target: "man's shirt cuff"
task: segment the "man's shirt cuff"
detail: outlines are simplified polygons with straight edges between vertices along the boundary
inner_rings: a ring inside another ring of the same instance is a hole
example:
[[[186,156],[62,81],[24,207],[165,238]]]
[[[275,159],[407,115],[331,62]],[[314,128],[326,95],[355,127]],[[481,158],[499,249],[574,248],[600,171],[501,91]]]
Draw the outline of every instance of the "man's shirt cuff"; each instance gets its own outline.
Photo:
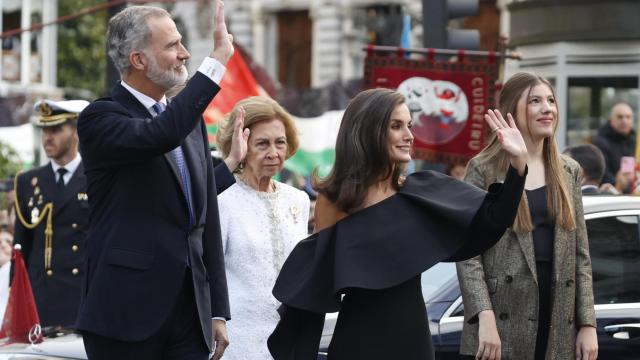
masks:
[[[218,85],[220,85],[220,82],[223,76],[226,71],[226,67],[219,62],[215,59],[210,57],[206,57],[203,61],[198,70],[200,72],[207,76]]]
[[[212,320],[220,320],[226,323],[226,319],[222,317],[213,317]]]

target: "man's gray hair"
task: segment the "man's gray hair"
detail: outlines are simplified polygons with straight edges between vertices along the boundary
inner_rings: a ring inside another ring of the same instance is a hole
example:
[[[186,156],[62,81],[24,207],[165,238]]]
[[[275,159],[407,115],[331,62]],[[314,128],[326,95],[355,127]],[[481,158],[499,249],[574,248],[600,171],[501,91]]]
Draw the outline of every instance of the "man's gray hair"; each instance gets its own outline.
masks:
[[[161,8],[149,6],[132,6],[121,11],[110,19],[107,34],[107,42],[108,54],[122,77],[127,72],[130,66],[129,57],[130,53],[135,50],[142,51],[146,49],[147,43],[150,39],[151,35],[151,31],[146,21],[152,17],[171,17],[167,11]]]

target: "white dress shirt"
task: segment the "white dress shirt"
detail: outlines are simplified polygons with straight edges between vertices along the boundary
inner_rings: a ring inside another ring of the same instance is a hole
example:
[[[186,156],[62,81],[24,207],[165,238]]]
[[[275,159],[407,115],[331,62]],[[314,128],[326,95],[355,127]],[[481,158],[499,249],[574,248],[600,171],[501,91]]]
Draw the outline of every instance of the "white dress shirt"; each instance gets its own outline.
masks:
[[[226,67],[215,59],[206,56],[198,70],[198,71],[210,78],[214,82],[219,85],[223,75],[226,71]],[[124,81],[121,81],[122,86],[130,92],[151,114],[155,116],[159,115],[153,109],[153,105],[157,104],[157,101],[135,89]],[[166,107],[167,103],[167,99],[164,95],[159,102],[163,103]]]
[[[53,159],[51,162],[55,178],[56,184],[59,180],[59,176],[58,169],[64,167],[67,171],[63,177],[64,184],[67,185],[73,175],[78,167],[81,161],[81,157],[79,153],[77,153],[76,157],[70,162],[63,166],[58,164]]]

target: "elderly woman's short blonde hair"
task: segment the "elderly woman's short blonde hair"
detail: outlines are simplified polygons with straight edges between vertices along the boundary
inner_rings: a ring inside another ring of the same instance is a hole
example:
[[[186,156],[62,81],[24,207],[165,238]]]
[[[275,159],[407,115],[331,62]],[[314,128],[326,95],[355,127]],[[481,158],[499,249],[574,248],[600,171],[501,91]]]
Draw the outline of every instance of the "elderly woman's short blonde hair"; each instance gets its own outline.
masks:
[[[244,128],[250,128],[257,123],[274,119],[278,119],[284,124],[287,141],[287,159],[294,155],[298,148],[299,142],[297,131],[293,117],[280,105],[275,101],[267,97],[254,96],[238,101],[230,113],[225,116],[221,123],[216,136],[219,149],[225,158],[229,155],[233,133],[233,126],[240,107],[244,108],[245,112],[244,123]]]

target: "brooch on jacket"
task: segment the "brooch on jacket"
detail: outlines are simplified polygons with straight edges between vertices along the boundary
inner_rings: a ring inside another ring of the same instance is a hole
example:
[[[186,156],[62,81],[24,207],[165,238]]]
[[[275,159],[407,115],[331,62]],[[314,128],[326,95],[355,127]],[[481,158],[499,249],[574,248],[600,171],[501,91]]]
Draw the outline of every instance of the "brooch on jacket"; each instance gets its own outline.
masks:
[[[295,223],[299,222],[298,221],[298,217],[300,213],[300,209],[295,205],[292,205],[290,208],[290,212]]]

